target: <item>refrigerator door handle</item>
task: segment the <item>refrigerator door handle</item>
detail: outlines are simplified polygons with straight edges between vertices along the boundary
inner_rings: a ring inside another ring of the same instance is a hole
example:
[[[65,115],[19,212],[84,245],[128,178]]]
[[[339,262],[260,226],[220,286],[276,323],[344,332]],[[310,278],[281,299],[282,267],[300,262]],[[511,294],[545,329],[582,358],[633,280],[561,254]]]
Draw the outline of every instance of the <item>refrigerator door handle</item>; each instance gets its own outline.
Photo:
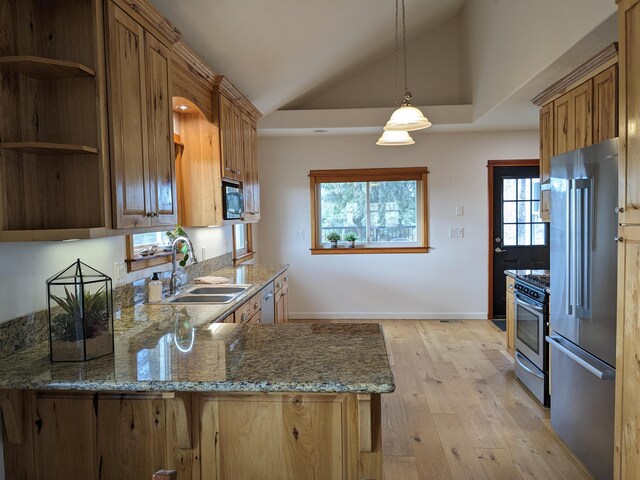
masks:
[[[565,248],[565,266],[566,296],[567,309],[565,314],[572,316],[573,314],[573,298],[574,294],[573,285],[573,278],[574,272],[573,267],[575,264],[573,257],[573,241],[572,237],[574,230],[573,231],[574,208],[573,209],[574,200],[573,180],[569,179],[567,183],[566,212],[566,231],[565,239],[566,243]]]
[[[544,375],[534,371],[528,367],[523,363],[522,358],[526,358],[516,350],[515,355],[515,359],[516,361],[524,370],[540,379],[544,379]]]
[[[575,250],[574,254],[576,271],[574,276],[575,294],[574,310],[577,317],[586,318],[590,318],[589,299],[589,292],[590,246],[591,225],[590,198],[590,179],[575,179],[574,182],[575,201],[574,212],[575,231],[574,229],[574,240]]]
[[[572,345],[568,345],[568,342],[555,335],[547,336],[545,338],[549,345],[557,349],[566,355],[578,364],[597,377],[602,380],[615,380],[615,370],[606,366],[601,367],[582,355],[580,350],[576,347]]]

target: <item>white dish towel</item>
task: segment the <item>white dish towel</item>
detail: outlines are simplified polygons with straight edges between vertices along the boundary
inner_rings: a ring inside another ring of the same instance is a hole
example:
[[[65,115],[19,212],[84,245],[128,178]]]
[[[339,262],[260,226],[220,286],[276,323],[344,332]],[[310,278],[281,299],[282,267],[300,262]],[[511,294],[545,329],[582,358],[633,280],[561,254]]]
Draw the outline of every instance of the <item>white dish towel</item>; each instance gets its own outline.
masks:
[[[213,276],[206,276],[202,277],[194,278],[193,283],[198,284],[224,284],[229,282],[228,278],[223,277]]]

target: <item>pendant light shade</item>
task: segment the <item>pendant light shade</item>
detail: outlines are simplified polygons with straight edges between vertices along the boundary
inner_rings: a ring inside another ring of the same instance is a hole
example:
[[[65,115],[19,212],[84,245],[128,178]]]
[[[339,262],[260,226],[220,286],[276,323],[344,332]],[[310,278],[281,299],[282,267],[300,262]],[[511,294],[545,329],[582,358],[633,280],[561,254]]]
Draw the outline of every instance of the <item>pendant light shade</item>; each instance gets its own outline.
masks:
[[[433,125],[429,121],[418,108],[411,106],[410,101],[411,95],[408,91],[405,97],[405,101],[391,116],[384,129],[386,131],[413,131],[427,128]]]
[[[413,145],[415,142],[406,130],[385,130],[382,135],[376,143],[378,145],[387,146]]]

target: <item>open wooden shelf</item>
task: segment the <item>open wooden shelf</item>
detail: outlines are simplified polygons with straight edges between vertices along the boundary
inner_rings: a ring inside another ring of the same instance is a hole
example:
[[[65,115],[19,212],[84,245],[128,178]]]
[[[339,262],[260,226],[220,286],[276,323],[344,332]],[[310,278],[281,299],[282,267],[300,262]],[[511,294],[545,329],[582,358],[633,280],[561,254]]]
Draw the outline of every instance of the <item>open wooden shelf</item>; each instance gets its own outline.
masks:
[[[95,71],[88,67],[79,63],[42,57],[22,55],[23,56],[14,56],[0,57],[0,67],[8,67],[20,73],[39,80],[61,78],[78,78],[95,77]]]
[[[10,142],[8,143],[0,143],[0,149],[11,150],[26,153],[39,155],[80,154],[98,154],[98,148],[83,145],[63,144],[40,142]]]

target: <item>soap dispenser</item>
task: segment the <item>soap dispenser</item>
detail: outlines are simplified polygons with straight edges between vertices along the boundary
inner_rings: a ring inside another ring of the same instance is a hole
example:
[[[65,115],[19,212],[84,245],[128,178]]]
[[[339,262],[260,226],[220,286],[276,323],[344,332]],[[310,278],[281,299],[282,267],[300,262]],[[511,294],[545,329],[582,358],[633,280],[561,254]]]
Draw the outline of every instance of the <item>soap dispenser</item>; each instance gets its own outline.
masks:
[[[162,299],[162,283],[159,278],[160,272],[154,272],[151,280],[148,285],[148,301],[151,303],[160,302]]]

